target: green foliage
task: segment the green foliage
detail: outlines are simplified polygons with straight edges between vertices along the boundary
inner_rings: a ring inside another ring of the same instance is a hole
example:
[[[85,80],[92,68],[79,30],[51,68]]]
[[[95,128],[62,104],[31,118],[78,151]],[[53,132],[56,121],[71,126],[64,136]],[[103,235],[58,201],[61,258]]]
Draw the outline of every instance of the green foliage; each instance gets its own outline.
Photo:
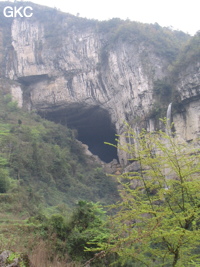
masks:
[[[57,237],[62,240],[65,240],[66,238],[67,228],[66,221],[62,215],[58,214],[53,214],[55,215],[52,215],[48,222],[48,228],[51,228],[51,231],[57,234]]]
[[[6,157],[5,159],[3,152],[2,154],[0,149],[0,193],[6,193],[8,191],[10,183],[9,179],[9,173],[7,168],[7,164],[8,164]],[[1,148],[1,144],[6,137],[8,136],[8,132],[6,128],[5,130],[5,125],[0,125],[3,127],[0,127],[0,146]]]
[[[89,247],[92,248],[97,244],[94,245],[93,241],[100,242],[107,239],[108,233],[108,229],[104,226],[105,216],[104,211],[99,207],[97,203],[88,202],[84,201],[79,201],[77,207],[74,211],[72,215],[68,224],[67,247],[69,252],[73,259],[81,260],[90,258],[95,254],[91,252],[85,251],[86,244],[90,241]]]
[[[101,201],[101,203],[111,203],[118,196],[116,187],[116,183],[106,176],[102,169],[96,163],[92,163],[87,158],[82,147],[75,139],[73,132],[69,129],[63,126],[43,119],[38,115],[34,113],[28,114],[19,109],[12,109],[7,105],[11,103],[11,95],[0,96],[0,159],[0,190],[2,193],[12,191],[18,192],[23,203],[20,209],[26,209],[32,216],[43,206],[55,206],[64,202],[68,207],[72,207],[77,200],[83,199],[95,201]]]
[[[154,83],[153,92],[153,96],[154,102],[151,109],[148,114],[148,117],[151,118],[155,118],[157,123],[159,122],[159,119],[165,117],[167,108],[170,102],[171,102],[173,89],[171,83],[165,79],[161,80],[156,80]]]
[[[13,260],[19,258],[20,256],[20,254],[16,253],[11,253],[7,259],[7,262],[5,263],[11,264],[9,263],[13,263]]]
[[[94,256],[94,253],[90,251],[85,251],[85,247],[86,245],[90,248],[96,247],[95,242],[101,242],[107,239],[108,233],[108,229],[104,226],[105,222],[105,213],[101,207],[96,203],[84,201],[79,201],[76,207],[71,215],[67,214],[56,214],[52,215],[49,219],[42,217],[41,221],[43,226],[42,227],[46,233],[45,235],[48,239],[55,234],[57,238],[55,248],[58,252],[60,249],[63,253],[67,252],[74,260],[84,261]],[[35,219],[39,220],[35,217]],[[30,220],[33,221],[33,219]],[[90,242],[90,244],[87,243]]]
[[[169,103],[169,99],[171,95],[172,91],[172,86],[166,81],[160,80],[158,80],[154,82],[154,96],[158,98],[159,98],[159,100],[163,101],[167,101]],[[167,100],[166,99],[167,97]]]
[[[9,256],[6,261],[7,264],[11,264],[12,265],[14,263],[15,259],[18,259],[18,263],[19,261],[18,266],[21,267],[28,267],[30,266],[30,262],[27,255],[25,255],[18,253],[12,252]]]
[[[8,104],[8,103],[12,101],[12,95],[11,94],[8,94],[4,95],[3,101]]]
[[[177,75],[183,70],[192,64],[193,64],[200,61],[200,48],[199,50],[200,44],[200,31],[198,31],[185,45],[182,49],[182,50],[177,59],[173,64],[173,68],[171,69],[172,75],[174,80],[176,80]]]
[[[122,267],[129,258],[133,262],[138,262],[140,266],[188,266],[193,261],[195,262],[199,260],[199,253],[195,253],[200,244],[199,236],[200,228],[200,184],[199,180],[200,166],[200,155],[198,146],[191,144],[180,143],[178,139],[169,136],[161,131],[149,133],[143,130],[138,136],[129,126],[126,136],[133,139],[133,145],[128,144],[122,147],[118,144],[118,148],[122,149],[131,155],[132,167],[132,171],[123,174],[120,179],[121,187],[120,193],[122,200],[118,203],[111,206],[111,208],[118,209],[116,215],[110,217],[111,232],[109,238],[109,242],[102,242],[100,246],[99,250],[104,250],[108,253],[116,252],[120,257]]]
[[[112,20],[100,22],[98,26],[99,33],[103,32],[107,37],[108,41],[104,49],[105,51],[112,47],[118,42],[121,41],[130,43],[141,42],[145,42],[149,44],[149,45],[153,45],[156,49],[156,53],[167,58],[171,63],[175,59],[178,53],[185,42],[189,39],[189,35],[186,34],[180,31],[173,31],[167,27],[163,28],[156,23],[154,24],[145,24],[128,20],[124,21],[117,18],[113,18]]]
[[[5,94],[1,100],[1,102],[2,100],[5,105],[6,103],[5,107],[5,110],[9,112],[17,112],[15,111],[19,110],[17,101],[12,101],[12,97],[11,94],[6,94],[6,96]]]
[[[6,193],[8,191],[10,183],[9,178],[8,170],[4,168],[0,167],[0,193]]]
[[[164,115],[163,112],[164,111],[166,111],[166,108],[164,109],[160,102],[155,101],[152,106],[151,110],[149,111],[148,116],[150,118],[156,118],[157,120]]]

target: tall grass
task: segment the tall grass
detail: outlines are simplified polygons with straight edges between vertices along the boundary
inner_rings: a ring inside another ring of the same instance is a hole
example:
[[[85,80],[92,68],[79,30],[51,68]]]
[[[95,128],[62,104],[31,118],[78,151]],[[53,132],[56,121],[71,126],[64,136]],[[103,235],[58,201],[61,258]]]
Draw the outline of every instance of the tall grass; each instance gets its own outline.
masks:
[[[34,267],[81,267],[80,263],[76,262],[71,262],[69,257],[67,254],[65,255],[63,260],[60,260],[58,256],[56,254],[52,260],[51,258],[50,249],[49,249],[47,244],[43,241],[41,240],[37,246],[35,248],[32,253],[31,253],[29,258]]]

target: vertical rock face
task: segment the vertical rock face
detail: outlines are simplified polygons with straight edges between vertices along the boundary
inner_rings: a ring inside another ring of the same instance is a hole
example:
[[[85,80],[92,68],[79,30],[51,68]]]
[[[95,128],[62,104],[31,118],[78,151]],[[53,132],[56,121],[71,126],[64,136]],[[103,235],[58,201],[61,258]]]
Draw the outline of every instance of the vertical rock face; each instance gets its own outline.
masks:
[[[177,134],[179,138],[188,141],[196,140],[195,139],[200,137],[200,100],[196,100],[188,103],[184,105],[184,111],[180,113],[176,113],[173,118],[176,131]]]
[[[100,107],[107,111],[118,135],[122,134],[124,129],[124,120],[134,125],[134,120],[144,121],[152,108],[153,100],[153,89],[154,81],[164,79],[168,74],[169,59],[158,52],[156,46],[146,40],[133,35],[131,40],[119,38],[110,44],[108,36],[105,32],[98,31],[98,22],[89,22],[80,27],[82,21],[79,25],[70,23],[73,19],[71,15],[56,14],[58,20],[54,22],[53,10],[48,22],[37,17],[29,19],[14,19],[11,26],[11,39],[12,43],[6,57],[5,77],[16,82],[12,87],[12,95],[18,101],[20,105],[29,110],[33,109],[45,113],[63,110],[76,109],[84,112],[94,107]],[[196,72],[192,70],[188,72],[188,77],[182,76],[177,86],[177,90],[181,92],[183,101],[190,99],[199,95],[199,67],[195,66]],[[177,130],[181,132],[184,125],[192,122],[187,121],[178,114],[175,119]],[[126,155],[119,151],[119,158],[121,163],[127,160]],[[187,105],[191,111],[198,109],[195,103],[189,104],[190,100]],[[153,121],[149,119],[148,123],[150,131],[154,129]],[[198,119],[196,114],[193,118],[196,126]],[[125,138],[119,137],[121,143],[126,142]]]
[[[188,65],[183,71],[179,73],[177,87],[176,85],[176,89],[179,93],[181,98],[181,101],[190,102],[188,101],[199,99],[200,97],[200,62],[198,61],[192,64]]]
[[[6,68],[6,75],[9,79],[19,81],[22,85],[24,94],[23,105],[28,109],[35,109],[39,111],[50,111],[80,104],[86,108],[93,106],[100,106],[109,111],[112,122],[115,126],[118,134],[122,134],[124,121],[129,121],[134,117],[145,117],[152,105],[152,96],[153,80],[162,79],[167,73],[166,68],[168,64],[167,60],[158,56],[154,47],[143,41],[136,40],[131,43],[119,41],[108,51],[104,51],[104,45],[107,40],[103,35],[96,33],[94,27],[88,27],[83,31],[71,28],[67,28],[66,32],[53,41],[49,39],[45,26],[37,21],[25,20],[21,20],[15,19],[11,29],[13,50]],[[16,99],[19,99],[19,90],[12,90],[12,93]],[[63,22],[63,29],[67,22]]]
[[[167,62],[157,56],[154,48],[143,42],[128,43],[118,42],[107,54],[102,56],[103,44],[106,40],[101,36],[97,35],[93,29],[89,28],[84,31],[78,32],[71,30],[66,32],[62,37],[62,42],[57,46],[53,43],[49,42],[45,32],[44,26],[36,21],[32,23],[28,20],[14,20],[12,25],[13,65],[7,67],[7,77],[20,81],[26,87],[25,90],[30,92],[30,96],[31,108],[42,109],[51,109],[55,106],[64,106],[74,103],[83,103],[86,105],[102,105],[109,110],[113,121],[119,130],[121,124],[126,116],[136,115],[141,116],[148,112],[152,102],[152,89],[154,80],[163,78],[166,73]]]
[[[197,61],[192,64],[188,65],[185,70],[179,73],[178,81],[176,87],[176,89],[180,96],[183,107],[183,112],[175,114],[174,119],[175,127],[179,137],[185,140],[189,141],[200,137],[200,62]]]

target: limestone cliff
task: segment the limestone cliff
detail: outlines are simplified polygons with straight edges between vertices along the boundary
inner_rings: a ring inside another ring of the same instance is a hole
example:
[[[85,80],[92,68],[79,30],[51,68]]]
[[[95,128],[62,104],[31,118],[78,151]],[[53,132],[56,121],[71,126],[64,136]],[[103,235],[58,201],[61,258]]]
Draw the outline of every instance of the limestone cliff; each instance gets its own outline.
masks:
[[[47,9],[34,5],[34,14],[32,18],[19,18],[13,19],[10,28],[11,41],[7,45],[2,62],[5,66],[3,77],[14,82],[10,86],[13,97],[18,101],[20,106],[28,110],[35,110],[43,114],[58,112],[65,110],[65,115],[73,119],[72,113],[79,113],[79,119],[82,114],[90,113],[99,108],[107,112],[105,116],[109,116],[117,134],[123,134],[124,121],[126,121],[136,126],[144,126],[154,130],[154,121],[147,117],[153,106],[153,90],[155,81],[163,79],[169,75],[168,67],[178,50],[177,39],[177,34],[166,29],[162,30],[157,24],[153,26],[134,24],[128,21],[124,22],[117,20],[102,23],[88,20],[61,13],[54,9]],[[188,135],[198,134],[200,130],[199,88],[200,84],[199,63],[187,67],[186,72],[180,73],[179,80],[176,85],[177,91],[181,91],[181,101],[185,103],[185,114],[176,114],[174,119],[178,132],[182,133],[184,128],[184,138],[188,139]],[[164,41],[171,37],[175,50],[171,49]],[[121,163],[127,160],[125,155],[120,151],[119,158]],[[120,137],[120,143],[126,142],[125,138]],[[189,36],[180,36],[185,41]],[[152,30],[151,34],[156,40],[152,40],[149,34]]]
[[[178,80],[175,88],[179,92],[180,100],[182,104],[182,111],[178,113],[174,114],[174,118],[173,119],[175,124],[176,130],[178,135],[185,140],[189,141],[200,137],[200,60],[198,60],[192,64],[189,64],[184,70],[180,72],[178,76]]]

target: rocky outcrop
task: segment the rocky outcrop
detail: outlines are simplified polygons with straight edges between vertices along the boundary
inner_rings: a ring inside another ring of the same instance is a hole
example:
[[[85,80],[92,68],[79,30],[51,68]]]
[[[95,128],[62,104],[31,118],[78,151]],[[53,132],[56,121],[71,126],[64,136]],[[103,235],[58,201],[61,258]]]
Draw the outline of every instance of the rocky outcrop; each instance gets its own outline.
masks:
[[[82,103],[85,105],[100,105],[109,110],[113,122],[115,123],[118,131],[125,119],[133,115],[142,117],[149,109],[152,102],[152,96],[151,92],[154,80],[163,78],[166,73],[167,62],[162,58],[158,57],[154,48],[143,42],[133,44],[119,43],[108,52],[104,63],[102,57],[103,44],[105,41],[103,37],[96,34],[93,28],[89,28],[84,31],[74,33],[73,28],[62,37],[62,45],[55,48],[53,44],[46,39],[44,26],[37,22],[31,23],[27,20],[14,20],[12,27],[12,41],[14,55],[13,66],[7,67],[7,76],[11,79],[17,80],[25,86],[24,91],[24,95],[30,93],[29,98],[24,100],[24,105],[31,109],[45,109],[62,108],[71,104],[78,103]]]
[[[87,27],[83,32],[73,28],[68,28],[62,38],[62,42],[57,47],[54,42],[49,41],[45,29],[45,25],[37,21],[15,19],[12,25],[12,42],[13,50],[10,56],[12,60],[7,61],[6,74],[7,78],[14,80],[21,84],[21,88],[16,86],[12,87],[12,94],[15,99],[28,110],[35,109],[39,111],[52,111],[76,105],[77,107],[82,106],[86,108],[96,106],[100,106],[108,111],[118,134],[123,132],[124,121],[129,121],[135,117],[144,118],[151,107],[152,103],[152,92],[154,80],[161,79],[166,75],[168,62],[162,57],[158,56],[155,48],[147,43],[136,40],[132,43],[119,41],[108,51],[104,51],[106,39],[103,35],[97,34],[94,27]],[[66,20],[61,27],[65,28]],[[121,160],[124,155],[120,155]]]
[[[0,255],[0,266],[3,266],[6,262],[7,259],[11,253],[10,251],[3,251]]]
[[[184,70],[180,72],[177,81],[176,90],[178,91],[181,99],[181,101],[186,103],[191,101],[192,100],[199,100],[200,98],[200,62],[197,61],[192,64],[188,65]]]
[[[18,267],[23,266],[30,267],[34,267],[30,262],[27,255],[21,255],[18,253],[16,253],[6,250],[0,254],[0,267]]]
[[[182,108],[181,112],[174,114],[173,119],[178,137],[187,141],[191,141],[195,139],[200,137],[200,62],[194,62],[194,64],[190,64],[186,69],[179,73],[177,84],[175,88],[179,95],[181,100]]]
[[[61,110],[80,109],[83,113],[93,107],[100,107],[108,112],[110,119],[116,130],[116,134],[122,134],[124,130],[124,122],[128,122],[136,127],[147,126],[150,130],[154,130],[154,121],[150,119],[146,120],[153,104],[153,91],[154,81],[162,79],[168,75],[169,59],[161,53],[158,53],[157,48],[152,43],[133,34],[131,41],[127,39],[119,38],[111,43],[106,32],[97,31],[98,22],[87,22],[83,28],[79,26],[84,22],[76,18],[76,23],[72,24],[73,16],[53,11],[48,22],[36,16],[29,19],[14,19],[11,28],[11,35],[12,45],[8,51],[5,72],[6,78],[16,82],[10,86],[14,100],[18,100],[19,106],[29,110],[34,110],[45,113]],[[197,103],[190,101],[198,101],[199,91],[199,64],[188,67],[187,76],[183,73],[177,86],[183,100],[187,105],[185,114],[177,114],[174,118],[177,131],[182,134],[184,127],[188,129],[183,137],[187,139],[196,134],[198,130],[199,111]],[[118,155],[122,165],[127,163],[127,154],[119,150]],[[128,141],[121,135],[119,139],[122,145]],[[195,123],[195,128],[191,129],[190,125]],[[194,114],[192,122],[190,113]],[[55,16],[58,21],[53,21]]]

